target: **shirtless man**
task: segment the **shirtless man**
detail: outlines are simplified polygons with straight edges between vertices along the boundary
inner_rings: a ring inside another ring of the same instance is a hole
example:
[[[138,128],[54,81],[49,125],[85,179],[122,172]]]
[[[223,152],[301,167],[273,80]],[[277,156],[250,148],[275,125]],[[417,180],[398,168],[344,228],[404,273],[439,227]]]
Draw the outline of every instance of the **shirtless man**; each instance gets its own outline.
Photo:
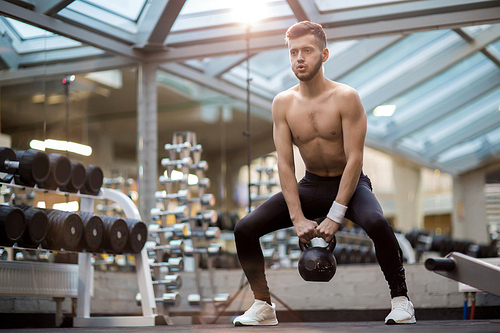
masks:
[[[320,237],[329,242],[339,228],[345,216],[365,230],[374,243],[377,258],[390,289],[392,310],[385,320],[385,324],[398,324],[415,323],[414,308],[408,298],[401,252],[393,231],[384,216],[381,207],[373,194],[369,178],[362,173],[363,151],[367,125],[366,114],[356,90],[348,86],[328,79],[323,75],[322,65],[329,57],[325,33],[320,25],[307,21],[292,25],[288,30],[286,36],[292,70],[299,80],[299,84],[277,95],[271,105],[274,124],[274,140],[278,156],[278,169],[282,191],[269,199],[237,223],[234,233],[239,260],[252,289],[255,301],[251,308],[232,322],[236,325],[277,325],[275,307],[271,300],[265,274],[265,264],[259,241],[260,237],[272,231],[293,226],[301,242],[308,243],[313,237]],[[306,166],[306,176],[296,183],[293,151],[293,143],[297,146]],[[323,219],[318,225],[314,219]]]

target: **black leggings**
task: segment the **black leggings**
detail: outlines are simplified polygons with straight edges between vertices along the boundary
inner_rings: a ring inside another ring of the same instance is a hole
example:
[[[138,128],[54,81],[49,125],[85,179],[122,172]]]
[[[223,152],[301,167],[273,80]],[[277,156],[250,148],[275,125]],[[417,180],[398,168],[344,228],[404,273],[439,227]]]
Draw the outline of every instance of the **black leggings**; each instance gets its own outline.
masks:
[[[255,299],[269,299],[270,294],[265,275],[265,263],[259,240],[261,236],[277,230],[293,226],[283,194],[280,192],[271,197],[237,223],[234,231],[236,244],[239,260],[252,289]],[[404,279],[404,270],[402,265],[401,250],[391,227],[383,215],[381,207],[373,193],[370,179],[362,173],[345,215],[348,219],[360,226],[374,242],[377,258],[385,277],[388,282],[392,297],[406,295],[406,285]],[[341,177],[323,177],[307,172],[305,177],[299,181],[298,186],[300,201],[305,218],[313,220],[325,217],[337,195]]]

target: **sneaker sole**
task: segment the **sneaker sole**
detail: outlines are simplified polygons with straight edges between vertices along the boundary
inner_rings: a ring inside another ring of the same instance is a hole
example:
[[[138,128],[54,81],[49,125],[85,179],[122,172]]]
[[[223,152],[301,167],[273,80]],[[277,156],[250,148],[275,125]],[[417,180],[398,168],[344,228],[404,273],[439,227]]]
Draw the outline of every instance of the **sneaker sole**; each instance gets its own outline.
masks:
[[[392,325],[409,324],[414,324],[416,323],[416,319],[417,318],[413,317],[412,318],[398,322],[392,319],[387,320],[385,323],[387,325]]]
[[[256,321],[252,321],[243,323],[239,321],[235,322],[234,325],[237,326],[273,326],[278,325],[278,321],[275,319],[272,319],[263,321],[260,322]]]

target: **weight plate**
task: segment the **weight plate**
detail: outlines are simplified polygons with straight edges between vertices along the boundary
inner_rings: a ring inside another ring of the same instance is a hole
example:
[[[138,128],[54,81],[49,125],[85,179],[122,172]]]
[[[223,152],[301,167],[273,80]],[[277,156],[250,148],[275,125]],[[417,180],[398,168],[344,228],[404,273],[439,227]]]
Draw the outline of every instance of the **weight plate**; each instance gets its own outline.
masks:
[[[78,214],[72,213],[66,214],[60,214],[66,216],[60,216],[60,221],[61,227],[60,229],[62,237],[62,247],[67,250],[72,250],[76,249],[80,242],[83,234],[83,224],[82,220]]]

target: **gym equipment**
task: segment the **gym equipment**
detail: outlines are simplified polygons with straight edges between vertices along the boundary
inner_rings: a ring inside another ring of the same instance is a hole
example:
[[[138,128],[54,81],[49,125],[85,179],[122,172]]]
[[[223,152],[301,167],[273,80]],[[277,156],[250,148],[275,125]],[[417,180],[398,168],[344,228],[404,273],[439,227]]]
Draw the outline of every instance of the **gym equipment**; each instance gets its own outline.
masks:
[[[208,254],[208,256],[212,257],[219,256],[221,255],[222,251],[221,245],[217,244],[212,244],[205,248],[194,248],[191,246],[185,246],[184,249],[184,254],[187,256],[192,257],[195,253]]]
[[[148,250],[152,251],[161,250],[161,251],[168,250],[173,254],[183,254],[185,250],[185,246],[183,240],[179,239],[177,240],[171,240],[168,244],[162,245],[158,245],[157,246],[155,242],[146,242],[145,246]],[[154,252],[150,255],[155,255],[156,253]]]
[[[211,207],[215,205],[215,196],[212,194],[205,194],[198,198],[193,198],[187,201],[190,203],[198,202],[202,205],[205,206],[209,206]]]
[[[15,152],[11,149],[3,146],[0,150],[0,172],[4,172],[8,174],[1,181],[5,183],[10,183],[14,177],[15,184],[32,187],[45,181],[49,177],[50,164],[48,156],[45,152],[30,149],[25,151],[19,151]]]
[[[218,218],[217,213],[215,210],[209,210],[190,217],[181,221],[195,221],[199,223],[199,224],[204,223],[216,223]]]
[[[126,249],[125,247],[126,252],[135,254],[140,252],[144,246],[147,240],[148,232],[148,228],[144,222],[142,221],[128,218],[124,218],[124,219],[128,226],[129,230],[129,235],[127,244]]]
[[[151,262],[150,267],[167,267],[169,272],[179,272],[184,270],[184,261],[182,257],[177,257],[175,258],[170,258],[165,262],[152,263]]]
[[[217,307],[225,305],[228,301],[230,296],[230,294],[226,293],[218,293],[220,294],[216,294],[211,298],[203,298],[203,300],[201,300],[201,298],[199,294],[190,294],[187,296],[187,300],[190,306],[198,306],[203,303],[213,303],[214,306]]]
[[[186,223],[175,223],[175,224],[162,228],[160,225],[156,224],[151,224],[148,226],[148,230],[150,234],[152,237],[156,237],[159,232],[171,232],[173,236],[185,238],[188,238],[190,235],[189,225]]]
[[[161,160],[161,165],[165,168],[167,169],[169,175],[171,175],[171,172],[176,169],[180,169],[185,174],[187,174],[189,170],[190,166],[193,162],[192,158],[190,157],[183,157],[182,159],[178,160],[172,160],[168,158],[165,158]]]
[[[180,202],[186,202],[191,199],[191,196],[188,190],[180,190],[176,193],[168,193],[165,191],[159,191],[155,192],[155,198],[158,199],[176,199]]]
[[[100,215],[103,221],[104,225],[104,239],[101,248],[104,252],[115,254],[119,254],[123,253],[124,249],[126,248],[129,236],[129,228],[127,224],[124,219],[119,217],[105,216]]]
[[[60,187],[60,190],[75,193],[79,191],[84,185],[86,178],[86,170],[83,164],[79,162],[73,161],[72,160],[71,165],[70,178],[67,184]]]
[[[48,216],[49,224],[47,234],[42,244],[45,249],[58,250],[62,249],[69,250],[77,250],[83,235],[83,222],[80,216],[75,213],[49,209],[44,210]]]
[[[26,228],[26,218],[24,213],[22,209],[15,207],[4,205],[0,205],[0,244],[9,246],[12,245],[21,239]]]
[[[175,292],[165,293],[163,293],[161,297],[155,298],[155,302],[163,303],[164,305],[174,307],[178,307],[181,303],[181,299],[180,295],[176,290]],[[141,306],[142,297],[140,293],[137,293],[135,298],[138,306]]]
[[[81,193],[93,195],[98,195],[101,187],[103,183],[103,174],[102,169],[98,166],[90,165],[85,168],[85,179],[84,186],[80,190]]]
[[[79,212],[79,214],[82,219],[83,224],[84,228],[84,235],[81,242],[80,247],[91,252],[95,252],[99,250],[104,238],[104,223],[101,217],[97,215],[91,213]]]
[[[331,280],[335,274],[337,265],[336,260],[333,254],[336,244],[336,238],[334,237],[326,247],[322,247],[318,246],[312,247],[308,244],[305,244],[299,241],[299,246],[302,251],[302,254],[298,264],[298,269],[301,276],[305,281],[312,281],[327,282]]]
[[[23,209],[26,220],[26,228],[22,237],[18,242],[18,246],[23,247],[36,248],[42,242],[45,237],[47,233],[49,221],[46,213],[39,209],[34,208],[30,206],[24,205],[20,205],[16,207]]]
[[[181,288],[182,284],[182,280],[180,276],[176,274],[174,275],[165,275],[163,279],[162,280],[158,280],[152,281],[153,285],[163,285],[165,286],[167,290],[172,290]]]
[[[181,205],[183,206],[178,206],[173,209],[175,210],[169,211],[161,211],[163,210],[157,208],[153,208],[150,210],[150,214],[151,214],[153,218],[156,217],[166,216],[170,215],[174,215],[176,219],[180,219],[189,216],[190,210],[188,206],[186,205]]]
[[[49,176],[39,187],[51,190],[55,190],[60,187],[68,184],[70,180],[71,174],[71,162],[68,157],[60,154],[49,154],[49,160],[50,164],[49,171]]]
[[[451,252],[444,258],[430,258],[425,261],[425,268],[438,274],[495,295],[500,297],[500,268],[483,260],[477,259],[458,252]]]
[[[205,229],[201,227],[196,227],[198,228],[193,228],[189,231],[188,236],[202,237],[208,239],[217,239],[220,237],[221,231],[219,227],[208,227],[205,231]]]

